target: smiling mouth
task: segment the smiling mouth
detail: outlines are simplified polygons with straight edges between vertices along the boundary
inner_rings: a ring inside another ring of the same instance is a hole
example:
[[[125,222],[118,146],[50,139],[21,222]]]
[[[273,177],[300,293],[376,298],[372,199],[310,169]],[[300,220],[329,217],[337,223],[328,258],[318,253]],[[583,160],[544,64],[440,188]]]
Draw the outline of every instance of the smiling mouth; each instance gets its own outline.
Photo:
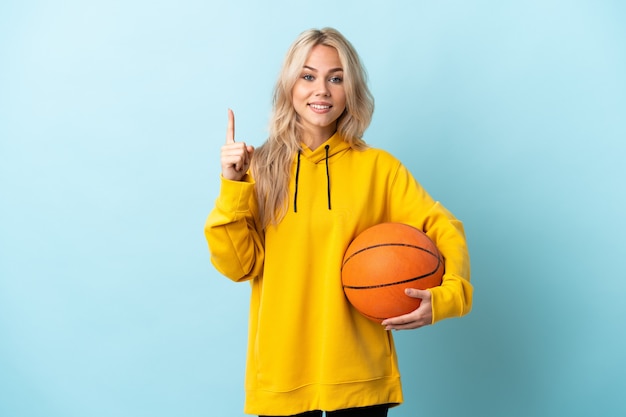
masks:
[[[326,110],[331,108],[333,106],[329,105],[325,105],[313,104],[309,104],[310,107],[316,110]]]

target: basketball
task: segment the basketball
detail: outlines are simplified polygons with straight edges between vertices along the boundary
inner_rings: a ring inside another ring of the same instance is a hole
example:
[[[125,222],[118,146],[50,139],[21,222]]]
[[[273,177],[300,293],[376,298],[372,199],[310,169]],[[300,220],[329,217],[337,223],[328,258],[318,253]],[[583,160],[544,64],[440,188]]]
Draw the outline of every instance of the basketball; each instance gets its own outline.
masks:
[[[434,243],[424,232],[406,224],[396,223],[381,223],[363,231],[349,245],[344,256],[341,271],[343,289],[350,303],[361,313],[370,319],[380,323],[387,318],[399,316],[413,311],[418,308],[421,300],[407,296],[404,292],[406,288],[428,289],[441,284],[444,271],[443,259]]]

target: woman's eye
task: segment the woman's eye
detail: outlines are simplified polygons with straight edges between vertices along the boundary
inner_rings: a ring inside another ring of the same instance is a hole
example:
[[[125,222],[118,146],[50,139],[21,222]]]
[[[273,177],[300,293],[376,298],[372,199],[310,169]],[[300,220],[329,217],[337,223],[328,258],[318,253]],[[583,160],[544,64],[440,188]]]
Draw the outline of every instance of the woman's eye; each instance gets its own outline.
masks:
[[[335,77],[331,77],[330,80],[331,83],[341,83],[343,81],[342,77],[336,76]]]
[[[309,81],[313,81],[314,79],[315,78],[311,75],[309,74],[305,74],[301,77],[305,80]]]

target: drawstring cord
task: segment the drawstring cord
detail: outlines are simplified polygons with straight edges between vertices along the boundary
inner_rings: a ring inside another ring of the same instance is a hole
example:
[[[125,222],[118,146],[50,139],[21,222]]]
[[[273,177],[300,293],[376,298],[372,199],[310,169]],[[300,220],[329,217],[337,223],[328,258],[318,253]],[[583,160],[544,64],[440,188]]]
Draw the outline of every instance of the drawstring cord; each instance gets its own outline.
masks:
[[[325,158],[326,166],[327,185],[328,203],[328,209],[331,210],[331,193],[330,186],[329,165],[329,147],[328,143],[325,147],[326,155],[326,160]]]
[[[325,147],[325,159],[326,169],[327,187],[328,209],[331,210],[331,191],[330,186],[329,163],[329,150],[330,146],[327,144]],[[294,213],[297,213],[297,200],[299,180],[299,175],[301,155],[301,151],[299,149],[297,159],[297,163],[295,177],[295,182],[294,201],[293,205],[294,209]]]
[[[301,152],[299,149],[298,154],[297,161],[297,165],[295,178],[295,182],[294,203],[294,213],[297,213],[297,203],[298,183],[299,172],[300,166],[300,162]]]

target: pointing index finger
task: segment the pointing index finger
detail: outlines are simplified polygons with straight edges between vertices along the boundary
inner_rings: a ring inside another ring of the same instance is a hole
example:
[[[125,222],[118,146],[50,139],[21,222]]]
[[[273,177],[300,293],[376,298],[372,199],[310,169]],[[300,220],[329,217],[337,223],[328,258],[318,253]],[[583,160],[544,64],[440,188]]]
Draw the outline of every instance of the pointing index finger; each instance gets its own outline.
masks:
[[[234,114],[232,110],[228,108],[228,121],[226,137],[226,142],[227,144],[231,143],[235,143],[235,125]]]

